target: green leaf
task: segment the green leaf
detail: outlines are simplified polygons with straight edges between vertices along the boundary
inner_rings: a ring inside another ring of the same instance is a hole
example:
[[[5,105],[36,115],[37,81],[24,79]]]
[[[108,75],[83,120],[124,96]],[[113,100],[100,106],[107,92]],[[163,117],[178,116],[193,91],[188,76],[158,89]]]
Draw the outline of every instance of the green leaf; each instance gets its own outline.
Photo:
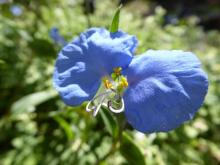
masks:
[[[120,11],[122,7],[122,5],[120,5],[116,11],[113,18],[111,25],[109,31],[110,29],[110,32],[114,33],[118,31],[120,18]]]
[[[126,132],[123,132],[121,144],[120,149],[121,154],[122,154],[129,164],[134,165],[132,164],[144,165],[146,164],[145,161],[144,155],[143,154],[139,148],[133,141]]]
[[[69,141],[70,140],[74,137],[74,136],[73,132],[71,128],[71,127],[68,122],[61,117],[59,116],[55,116],[52,118],[57,121],[61,128],[63,128],[64,131]]]
[[[57,92],[54,90],[51,89],[47,90],[40,92],[33,93],[23,97],[17,101],[12,104],[11,111],[15,114],[23,113],[27,112],[31,112],[35,110],[36,106],[44,102],[49,100],[50,99],[55,97],[56,95],[57,97]]]
[[[51,44],[48,40],[42,39],[34,39],[33,41],[29,43],[30,48],[33,50],[33,54],[34,52],[37,56],[46,57],[54,57],[54,56],[56,53],[56,51],[52,43]]]
[[[5,64],[5,61],[0,59],[0,65],[1,65]]]
[[[118,132],[118,126],[116,121],[114,117],[108,110],[103,107],[102,108],[101,112],[100,110],[101,117],[103,121],[108,132],[114,137],[116,137]]]

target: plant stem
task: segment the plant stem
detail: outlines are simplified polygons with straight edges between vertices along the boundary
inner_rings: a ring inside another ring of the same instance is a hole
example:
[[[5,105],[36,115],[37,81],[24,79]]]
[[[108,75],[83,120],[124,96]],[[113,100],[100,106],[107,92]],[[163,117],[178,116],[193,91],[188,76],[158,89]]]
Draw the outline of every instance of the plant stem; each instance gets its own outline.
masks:
[[[105,160],[110,156],[115,153],[120,146],[122,140],[122,136],[123,132],[126,122],[124,118],[124,114],[122,112],[121,114],[117,114],[116,116],[119,128],[118,130],[118,134],[116,138],[113,138],[111,147],[108,153],[101,158],[97,160],[98,161],[94,164],[98,165]]]

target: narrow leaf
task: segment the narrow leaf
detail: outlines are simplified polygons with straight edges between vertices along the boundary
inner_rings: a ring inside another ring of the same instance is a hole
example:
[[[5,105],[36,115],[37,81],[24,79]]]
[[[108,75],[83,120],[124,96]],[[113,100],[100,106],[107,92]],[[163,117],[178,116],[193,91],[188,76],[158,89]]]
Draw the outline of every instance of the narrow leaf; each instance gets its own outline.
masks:
[[[118,132],[118,126],[116,121],[112,114],[106,109],[103,107],[102,108],[101,112],[100,110],[101,117],[103,121],[108,132],[114,137],[116,137]]]
[[[70,140],[74,137],[74,136],[73,132],[71,128],[71,124],[70,126],[69,123],[65,120],[59,116],[54,116],[54,118],[53,116],[54,120],[56,120],[60,126],[64,131],[69,141]]]
[[[120,148],[120,151],[121,153],[127,161],[129,165],[130,164],[132,165],[134,164],[143,165],[147,164],[145,163],[145,159],[144,156],[139,148],[133,141],[129,135],[125,132],[123,132],[122,140]]]
[[[118,31],[120,18],[120,11],[122,7],[122,5],[120,5],[116,11],[113,18],[110,28],[110,32],[114,33]]]
[[[57,96],[57,92],[54,91],[56,90],[50,90],[52,89],[44,91],[33,93],[23,97],[12,104],[11,111],[15,114],[29,112],[34,111],[36,106],[48,100]]]

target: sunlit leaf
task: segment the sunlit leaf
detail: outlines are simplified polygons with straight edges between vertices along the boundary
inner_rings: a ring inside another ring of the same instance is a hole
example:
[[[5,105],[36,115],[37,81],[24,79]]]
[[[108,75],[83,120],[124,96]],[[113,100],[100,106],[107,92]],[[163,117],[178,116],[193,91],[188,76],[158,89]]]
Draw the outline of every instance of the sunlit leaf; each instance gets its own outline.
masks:
[[[13,103],[11,107],[11,111],[16,114],[21,113],[27,112],[31,112],[34,111],[36,106],[57,96],[57,92],[54,90],[50,90],[52,89],[44,91],[33,93],[25,96]]]
[[[69,141],[70,140],[74,137],[74,136],[73,132],[71,128],[71,126],[66,120],[59,116],[54,116],[53,118],[57,121],[61,128],[63,128],[64,131]]]
[[[130,165],[136,164],[139,165],[145,165],[145,160],[144,156],[139,148],[133,141],[131,137],[129,137],[129,135],[125,132],[123,132],[121,145],[120,147],[120,151],[121,153]]]
[[[116,121],[113,115],[106,109],[104,109],[104,106],[100,112],[101,116],[101,117],[103,121],[108,132],[114,137],[118,136],[117,135],[118,130],[118,126]]]
[[[120,5],[116,11],[113,18],[110,28],[110,32],[114,33],[118,31],[120,18],[120,11],[122,7],[122,5]]]

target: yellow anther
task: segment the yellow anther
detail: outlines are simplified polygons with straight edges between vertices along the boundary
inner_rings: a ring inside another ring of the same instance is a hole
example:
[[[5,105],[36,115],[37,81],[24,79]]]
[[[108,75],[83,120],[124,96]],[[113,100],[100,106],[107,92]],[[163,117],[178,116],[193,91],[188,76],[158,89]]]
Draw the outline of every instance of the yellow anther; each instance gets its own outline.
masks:
[[[127,85],[129,85],[127,80],[126,77],[122,76],[120,82],[119,81],[119,86],[124,87],[125,88],[129,86]]]
[[[113,69],[115,74],[118,76],[122,74],[121,73],[122,68],[120,67],[115,68]]]
[[[112,88],[113,85],[111,83],[107,78],[104,78],[103,81],[104,84],[106,89],[108,89]]]

